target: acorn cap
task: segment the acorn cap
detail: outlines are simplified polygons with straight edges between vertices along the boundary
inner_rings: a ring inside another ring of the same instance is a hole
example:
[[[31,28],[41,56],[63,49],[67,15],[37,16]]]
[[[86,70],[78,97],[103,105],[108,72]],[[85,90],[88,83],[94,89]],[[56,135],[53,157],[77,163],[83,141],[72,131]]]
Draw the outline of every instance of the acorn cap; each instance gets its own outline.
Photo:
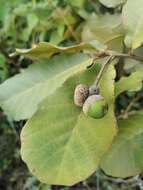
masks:
[[[99,88],[95,85],[91,85],[93,86],[90,86],[89,90],[89,94],[90,96],[94,95],[98,95],[99,93]]]

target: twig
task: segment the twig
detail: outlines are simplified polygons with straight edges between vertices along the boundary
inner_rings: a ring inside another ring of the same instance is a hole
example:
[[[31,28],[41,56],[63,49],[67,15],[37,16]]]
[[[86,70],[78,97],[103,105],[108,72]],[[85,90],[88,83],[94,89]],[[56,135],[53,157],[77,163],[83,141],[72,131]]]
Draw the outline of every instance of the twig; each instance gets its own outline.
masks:
[[[132,54],[123,53],[119,53],[115,51],[105,50],[106,51],[102,51],[100,52],[95,54],[95,57],[103,58],[109,56],[114,56],[116,58],[128,58],[133,59],[138,61],[143,62],[143,56]]]
[[[110,63],[115,57],[116,56],[110,55],[106,61],[103,65],[98,75],[97,76],[97,77],[94,84],[97,88],[104,72],[106,71],[107,67]]]
[[[134,98],[133,99],[129,104],[123,113],[123,114],[118,117],[120,118],[124,118],[124,119],[128,118],[129,114],[129,113],[131,109],[137,101],[139,101],[143,96],[142,94],[139,94]]]
[[[143,62],[143,57],[139,55],[132,54],[120,53],[112,51],[110,51],[106,50],[105,52],[104,50],[104,55],[102,51],[102,54],[105,56],[109,56],[113,55],[117,58],[128,58]]]
[[[117,54],[114,56],[121,58],[121,57],[124,58],[128,58],[133,59],[139,61],[143,62],[141,61],[143,61],[143,57],[138,55],[130,54]]]

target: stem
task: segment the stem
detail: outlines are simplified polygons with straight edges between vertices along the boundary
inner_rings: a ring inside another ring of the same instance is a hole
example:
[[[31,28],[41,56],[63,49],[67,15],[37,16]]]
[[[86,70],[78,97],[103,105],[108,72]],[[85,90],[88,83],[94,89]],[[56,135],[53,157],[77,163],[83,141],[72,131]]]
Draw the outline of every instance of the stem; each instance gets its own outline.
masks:
[[[109,55],[111,56],[108,56],[107,60],[105,62],[99,72],[94,83],[89,87],[89,94],[92,95],[100,93],[99,92],[99,83],[102,77],[102,76],[106,70],[107,67],[110,63],[115,57],[114,55]]]
[[[110,55],[106,61],[103,65],[98,75],[97,76],[96,80],[95,80],[94,84],[96,87],[97,88],[102,77],[102,76],[107,68],[107,67],[110,63],[115,57],[116,56]]]
[[[104,58],[108,56],[108,59],[107,60],[103,65],[94,83],[92,83],[94,84],[90,86],[89,91],[90,95],[97,94],[98,94],[98,89],[99,83],[107,67],[111,62],[113,59],[118,58],[128,58],[140,61],[143,63],[143,57],[141,56],[136,55],[132,54],[128,54],[120,53],[112,51],[111,51],[105,50],[107,51],[98,52],[100,53],[95,54],[95,59],[94,57],[93,66],[95,62],[95,60],[102,58]]]

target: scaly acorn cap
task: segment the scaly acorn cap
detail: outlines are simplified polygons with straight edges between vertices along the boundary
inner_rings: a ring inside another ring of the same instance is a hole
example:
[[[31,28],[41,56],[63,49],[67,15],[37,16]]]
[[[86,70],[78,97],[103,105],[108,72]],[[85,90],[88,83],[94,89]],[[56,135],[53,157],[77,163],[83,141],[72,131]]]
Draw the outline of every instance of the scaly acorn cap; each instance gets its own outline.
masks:
[[[82,107],[89,94],[89,87],[88,86],[83,84],[80,84],[76,86],[74,93],[74,104],[79,107]]]
[[[100,95],[93,95],[88,97],[83,105],[83,111],[85,114],[86,115],[87,115],[96,119],[98,119],[104,117],[108,110],[108,106],[104,98]]]
[[[99,93],[99,88],[97,86],[93,85],[89,87],[89,93],[90,97],[92,95],[98,95]]]

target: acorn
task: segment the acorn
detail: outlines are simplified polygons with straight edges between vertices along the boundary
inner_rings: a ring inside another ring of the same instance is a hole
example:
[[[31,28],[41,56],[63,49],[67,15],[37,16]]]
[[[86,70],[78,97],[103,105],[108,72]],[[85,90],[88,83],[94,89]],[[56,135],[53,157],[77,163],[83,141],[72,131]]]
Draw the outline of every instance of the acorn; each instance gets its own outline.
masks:
[[[83,84],[80,84],[76,86],[74,93],[74,104],[78,106],[78,107],[82,107],[85,101],[89,95],[89,87],[88,86]]]
[[[100,95],[92,95],[88,97],[83,105],[83,111],[85,114],[86,115],[91,117],[97,119],[101,118],[105,116],[108,110],[108,106],[104,98]]]

